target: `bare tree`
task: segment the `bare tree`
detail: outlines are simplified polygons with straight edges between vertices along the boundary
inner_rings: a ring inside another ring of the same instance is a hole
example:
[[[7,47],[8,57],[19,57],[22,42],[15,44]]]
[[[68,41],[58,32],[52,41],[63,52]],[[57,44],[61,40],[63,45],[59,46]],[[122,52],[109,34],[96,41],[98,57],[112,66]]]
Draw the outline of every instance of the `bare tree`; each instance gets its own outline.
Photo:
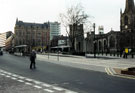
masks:
[[[64,26],[67,33],[69,36],[69,28],[68,30],[69,26],[69,25],[78,24],[76,25],[87,23],[85,22],[89,22],[88,21],[89,16],[85,13],[82,6],[80,5],[82,4],[78,4],[74,6],[71,6],[69,9],[68,7],[66,13],[61,13],[60,16],[60,20],[63,25]]]
[[[65,28],[66,32],[69,37],[69,39],[72,49],[73,52],[74,50],[74,41],[75,43],[74,38],[77,36],[71,36],[69,32],[69,25],[72,25],[73,27],[73,24],[80,25],[81,24],[85,25],[84,28],[85,31],[87,28],[87,32],[89,28],[89,32],[91,28],[90,29],[91,22],[87,19],[89,18],[88,14],[85,13],[83,8],[81,4],[77,4],[77,5],[72,6],[66,9],[68,10],[64,13],[61,13],[60,16],[61,25],[62,23]],[[83,35],[84,37],[84,34]]]

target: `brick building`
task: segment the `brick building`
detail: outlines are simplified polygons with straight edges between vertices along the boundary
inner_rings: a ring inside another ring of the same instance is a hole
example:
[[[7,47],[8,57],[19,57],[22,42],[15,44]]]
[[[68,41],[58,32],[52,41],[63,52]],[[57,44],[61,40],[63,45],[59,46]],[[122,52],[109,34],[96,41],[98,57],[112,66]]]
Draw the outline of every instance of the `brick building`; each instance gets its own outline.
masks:
[[[45,48],[48,46],[50,38],[50,30],[49,23],[45,23],[41,24],[37,23],[30,23],[21,21],[20,22],[17,18],[14,30],[15,36],[15,47],[23,46],[27,46],[27,51],[31,51],[32,49],[33,48],[37,50],[47,49]]]

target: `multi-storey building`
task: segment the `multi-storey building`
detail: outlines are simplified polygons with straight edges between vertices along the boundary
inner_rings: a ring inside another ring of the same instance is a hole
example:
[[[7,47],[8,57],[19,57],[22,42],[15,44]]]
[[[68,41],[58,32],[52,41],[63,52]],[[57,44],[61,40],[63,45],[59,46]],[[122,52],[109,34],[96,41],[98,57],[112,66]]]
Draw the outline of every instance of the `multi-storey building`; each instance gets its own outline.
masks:
[[[8,51],[12,50],[13,46],[14,48],[14,42],[13,44],[14,40],[14,34],[11,35],[11,36],[6,39],[5,44],[5,50]]]
[[[60,23],[56,22],[49,22],[50,28],[50,40],[52,40],[54,36],[59,36],[60,34]]]
[[[5,47],[5,43],[6,39],[12,35],[13,33],[10,31],[4,33],[0,33],[0,47]]]
[[[14,30],[15,36],[15,45],[16,47],[27,46],[27,51],[31,51],[32,49],[33,48],[37,50],[41,50],[46,49],[47,45],[48,46],[50,38],[50,28],[49,23],[45,23],[41,24],[37,23],[30,23],[21,21],[20,22],[17,18]]]

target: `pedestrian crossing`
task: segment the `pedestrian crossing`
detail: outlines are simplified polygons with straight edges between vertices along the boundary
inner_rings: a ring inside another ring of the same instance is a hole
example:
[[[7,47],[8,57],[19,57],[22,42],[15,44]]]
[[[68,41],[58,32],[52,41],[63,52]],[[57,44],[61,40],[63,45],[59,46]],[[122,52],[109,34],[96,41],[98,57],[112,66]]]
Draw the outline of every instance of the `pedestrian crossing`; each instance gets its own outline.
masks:
[[[1,69],[0,70],[0,75],[5,76],[7,78],[9,78],[18,82],[23,83],[26,85],[31,86],[33,87],[44,91],[44,93],[79,93],[77,92],[76,92],[63,88],[56,86],[46,83],[42,82],[32,79],[25,77],[15,74],[5,71]]]

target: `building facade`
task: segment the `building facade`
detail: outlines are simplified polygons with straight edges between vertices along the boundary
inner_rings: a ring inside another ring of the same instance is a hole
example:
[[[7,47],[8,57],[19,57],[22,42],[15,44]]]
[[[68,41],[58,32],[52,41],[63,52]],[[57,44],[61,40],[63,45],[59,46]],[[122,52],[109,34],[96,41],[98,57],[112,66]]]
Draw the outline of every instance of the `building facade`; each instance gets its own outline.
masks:
[[[94,53],[94,43],[95,45],[95,49],[96,53],[111,53],[120,51],[120,42],[121,32],[119,31],[115,31],[111,30],[111,31],[105,34],[97,34],[96,33],[95,38],[94,40],[94,35],[93,31],[90,35],[90,33],[87,34],[87,38],[85,40],[86,44],[86,48],[85,48],[87,53]]]
[[[83,24],[77,25],[79,24],[72,24],[74,25],[70,25],[70,31],[69,36],[69,40],[71,48],[71,51],[75,53],[80,54],[84,52],[84,35]]]
[[[11,35],[11,36],[6,39],[5,44],[5,50],[7,51],[11,51],[13,49],[14,45],[14,34]]]
[[[54,36],[52,40],[51,41],[51,47],[60,46],[65,45],[69,45],[69,38],[66,36],[61,35],[57,36]]]
[[[27,48],[28,50],[26,51],[31,51],[33,49],[41,51],[40,50],[46,49],[47,45],[48,46],[50,38],[50,28],[49,23],[45,23],[41,24],[37,23],[30,23],[21,21],[20,22],[17,18],[14,30],[15,36],[15,46],[17,47],[22,45],[23,47],[23,45],[27,46]]]
[[[95,35],[95,40],[94,38],[94,34],[92,33],[87,35],[87,38],[85,39],[86,43],[86,52],[88,52],[93,53],[94,49],[94,43],[95,45],[95,49],[97,53],[109,53],[118,52],[116,53],[120,52],[121,53],[127,48],[131,50],[131,52],[135,52],[135,10],[134,1],[132,0],[126,0],[126,6],[123,14],[121,9],[120,15],[121,13],[120,20],[120,31],[115,31],[111,30],[111,31],[105,34],[101,34]]]
[[[135,46],[135,11],[134,0],[126,0],[126,4],[124,12],[123,13],[121,9],[121,14],[120,12],[121,16],[120,20],[121,19],[120,21],[121,25],[120,23],[121,33],[123,37],[121,37],[121,45],[120,43],[121,48],[129,48],[134,50]]]
[[[52,40],[54,36],[59,36],[61,34],[60,31],[60,23],[56,22],[49,22],[50,30],[50,40]]]
[[[0,34],[0,47],[5,47],[5,43],[7,38],[11,36],[13,34],[12,31],[7,31],[9,32],[1,33]]]
[[[70,52],[69,39],[67,36],[59,35],[61,36],[54,36],[54,37],[51,41],[51,51],[54,52],[60,51],[61,52],[66,52],[64,53]]]

